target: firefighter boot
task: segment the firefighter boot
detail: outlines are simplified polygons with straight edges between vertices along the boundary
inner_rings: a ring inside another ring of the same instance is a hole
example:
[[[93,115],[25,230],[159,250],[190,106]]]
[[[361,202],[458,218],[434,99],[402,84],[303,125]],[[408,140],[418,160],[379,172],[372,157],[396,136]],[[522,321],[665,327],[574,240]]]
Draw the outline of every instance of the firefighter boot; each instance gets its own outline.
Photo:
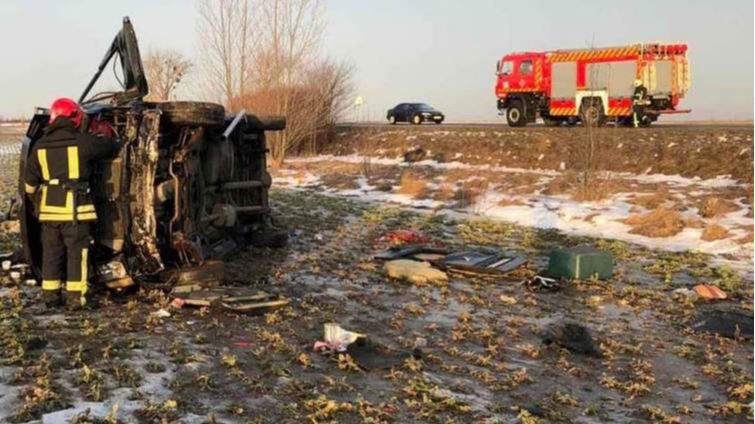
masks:
[[[47,308],[50,309],[56,308],[62,306],[62,300],[61,285],[60,281],[43,280],[42,300]]]
[[[67,290],[66,302],[66,306],[68,310],[75,311],[83,309],[86,305],[86,294],[79,291],[72,290]]]

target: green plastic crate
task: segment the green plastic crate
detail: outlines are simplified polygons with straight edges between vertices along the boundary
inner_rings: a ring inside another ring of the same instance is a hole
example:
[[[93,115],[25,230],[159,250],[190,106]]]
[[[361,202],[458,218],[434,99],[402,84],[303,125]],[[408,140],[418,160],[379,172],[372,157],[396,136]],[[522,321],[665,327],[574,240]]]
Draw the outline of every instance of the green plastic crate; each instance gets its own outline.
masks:
[[[575,248],[553,250],[550,255],[547,274],[553,278],[561,278],[585,280],[597,275],[598,279],[610,279],[613,274],[613,257],[611,253],[588,246],[573,247]]]

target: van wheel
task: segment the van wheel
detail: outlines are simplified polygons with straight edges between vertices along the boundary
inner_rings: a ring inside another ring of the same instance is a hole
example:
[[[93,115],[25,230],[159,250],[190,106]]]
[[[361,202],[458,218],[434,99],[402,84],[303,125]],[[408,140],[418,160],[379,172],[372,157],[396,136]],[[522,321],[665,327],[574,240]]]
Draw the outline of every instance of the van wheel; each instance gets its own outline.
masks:
[[[526,125],[526,118],[524,114],[524,108],[522,102],[513,102],[508,106],[506,116],[507,122],[510,127],[522,127]]]
[[[422,122],[422,117],[419,115],[414,115],[412,118],[412,123],[415,125],[420,125]]]
[[[396,124],[396,120],[395,116],[391,115],[388,119],[390,125],[394,125]]]
[[[580,117],[585,126],[600,127],[604,126],[607,120],[601,100],[592,100],[588,99],[583,102],[580,111]]]
[[[174,102],[165,102],[157,104],[157,108],[163,112],[163,119],[172,125],[177,126],[223,126],[225,123],[225,108],[221,105],[212,103],[180,101]]]

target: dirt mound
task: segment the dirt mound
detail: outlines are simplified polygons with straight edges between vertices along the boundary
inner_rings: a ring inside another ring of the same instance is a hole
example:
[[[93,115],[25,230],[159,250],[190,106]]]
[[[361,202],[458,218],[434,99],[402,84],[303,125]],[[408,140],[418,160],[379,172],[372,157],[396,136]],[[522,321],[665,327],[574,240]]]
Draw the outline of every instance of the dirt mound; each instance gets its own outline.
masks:
[[[570,170],[578,169],[581,158],[573,153],[582,151],[589,138],[584,128],[540,128],[511,129],[503,126],[479,127],[408,127],[375,128],[366,131],[362,128],[346,127],[339,129],[333,143],[324,147],[321,153],[341,155],[356,153],[394,158],[401,157],[408,152],[419,149],[427,153],[427,157],[443,157],[451,161],[533,169]],[[656,173],[708,179],[727,174],[742,182],[753,183],[753,128],[741,127],[722,128],[702,127],[658,127],[640,130],[611,127],[596,129],[594,139],[603,151],[600,167],[610,171],[637,173]]]
[[[633,227],[630,233],[653,238],[662,238],[674,236],[679,233],[684,229],[685,225],[684,221],[678,212],[661,207],[646,214],[639,214],[633,215],[621,222]]]

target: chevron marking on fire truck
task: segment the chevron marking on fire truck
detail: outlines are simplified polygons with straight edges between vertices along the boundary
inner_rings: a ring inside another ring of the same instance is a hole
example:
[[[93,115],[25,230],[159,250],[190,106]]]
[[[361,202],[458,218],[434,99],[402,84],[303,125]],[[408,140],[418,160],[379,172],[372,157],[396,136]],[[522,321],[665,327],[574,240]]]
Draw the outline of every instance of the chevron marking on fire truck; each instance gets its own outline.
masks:
[[[576,109],[573,107],[558,107],[556,108],[551,108],[549,112],[550,115],[557,116],[572,116],[576,115]]]
[[[588,50],[573,52],[554,53],[548,56],[548,60],[553,63],[558,62],[565,62],[581,60],[591,60],[600,59],[598,60],[638,55],[640,51],[639,47],[634,47],[614,48],[604,49]]]
[[[631,108],[629,107],[619,107],[615,108],[609,108],[608,115],[611,116],[627,116],[631,114]]]

